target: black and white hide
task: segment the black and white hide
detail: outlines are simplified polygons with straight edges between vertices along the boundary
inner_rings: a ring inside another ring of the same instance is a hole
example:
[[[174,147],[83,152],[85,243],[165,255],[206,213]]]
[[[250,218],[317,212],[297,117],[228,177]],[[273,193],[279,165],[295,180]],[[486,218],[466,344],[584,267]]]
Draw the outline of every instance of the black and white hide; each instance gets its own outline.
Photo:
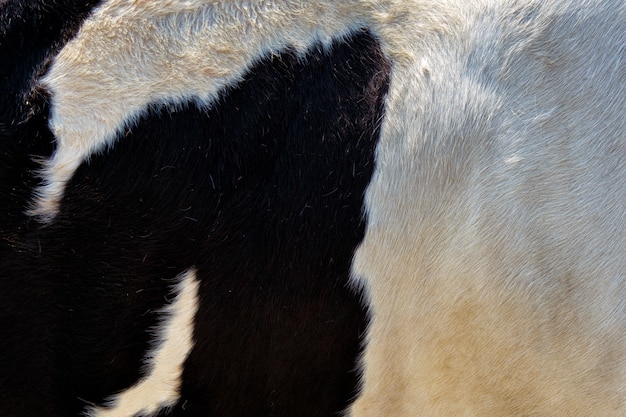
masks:
[[[55,57],[76,33],[84,16],[74,4],[2,5],[2,179],[0,359],[0,416],[116,416],[153,415],[163,408],[172,408],[166,415],[213,416],[331,416],[345,408],[356,393],[356,362],[365,328],[365,311],[358,293],[348,286],[351,258],[364,233],[363,194],[371,175],[389,69],[377,40],[364,29],[325,44],[318,41],[302,52],[288,46],[253,63],[234,84],[222,89],[212,105],[199,105],[193,98],[176,103],[151,102],[136,120],[115,135],[115,145],[89,155],[67,183],[55,217],[45,222],[27,214],[42,176],[33,158],[46,160],[62,150],[49,128],[54,97],[36,81],[56,64]],[[120,105],[111,90],[111,106]]]
[[[162,0],[0,0],[0,417],[264,417],[625,416],[626,407],[626,8],[622,0]]]

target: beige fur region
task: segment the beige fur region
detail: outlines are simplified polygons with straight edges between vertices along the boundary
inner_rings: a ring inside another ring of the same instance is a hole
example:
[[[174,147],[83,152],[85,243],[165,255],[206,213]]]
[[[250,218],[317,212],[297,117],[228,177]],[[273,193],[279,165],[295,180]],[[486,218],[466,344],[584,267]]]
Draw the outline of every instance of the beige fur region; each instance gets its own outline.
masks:
[[[626,42],[626,7],[622,1],[500,1],[448,1],[446,25],[429,28],[418,11],[380,29],[391,57],[395,53],[404,58],[395,61],[374,176],[366,195],[367,234],[356,254],[353,269],[355,280],[368,290],[373,316],[363,360],[364,375],[362,393],[347,414],[355,417],[522,416],[626,416],[626,221],[626,68],[623,53]]]
[[[174,406],[178,400],[184,363],[193,347],[194,320],[198,307],[198,296],[199,284],[196,278],[195,270],[191,269],[180,276],[174,299],[164,310],[165,316],[162,325],[158,330],[158,340],[153,351],[147,355],[145,364],[148,372],[143,378],[130,388],[112,397],[107,408],[101,407],[93,407],[86,411],[85,415],[91,417],[131,417],[140,413],[144,415],[152,415],[162,408]]]

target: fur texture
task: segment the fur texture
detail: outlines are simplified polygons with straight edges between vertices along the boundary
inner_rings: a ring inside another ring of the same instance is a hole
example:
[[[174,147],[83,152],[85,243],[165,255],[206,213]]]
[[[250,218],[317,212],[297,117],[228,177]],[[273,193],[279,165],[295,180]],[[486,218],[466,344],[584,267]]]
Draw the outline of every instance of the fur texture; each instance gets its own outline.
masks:
[[[374,167],[374,153],[389,68],[376,39],[366,31],[355,30],[341,38],[312,43],[308,49],[287,46],[255,62],[209,107],[199,106],[193,95],[174,101],[175,105],[151,103],[131,127],[118,134],[114,145],[78,167],[65,187],[54,221],[44,226],[19,214],[2,225],[0,343],[0,415],[72,416],[104,412],[112,396],[122,394],[112,407],[123,407],[123,396],[153,377],[145,366],[165,331],[164,311],[177,276],[194,266],[198,289],[198,309],[194,319],[194,345],[183,366],[178,401],[173,405],[171,392],[159,400],[150,395],[128,413],[142,409],[168,416],[240,416],[245,415],[332,416],[345,409],[356,394],[358,356],[366,318],[359,296],[347,287],[352,256],[364,234],[363,197]],[[21,136],[6,132],[2,144],[27,161],[31,147],[49,148],[46,96],[41,92],[41,102],[23,122],[22,129],[38,134]],[[3,190],[23,187],[32,192],[36,179],[28,166],[13,166],[19,175],[4,178]],[[27,206],[29,195],[7,193],[22,210]],[[61,10],[49,10],[46,19],[57,19]],[[48,92],[51,108],[55,108],[55,92]],[[156,412],[155,404],[169,405]],[[7,8],[2,17],[12,19]],[[86,96],[103,92],[91,89]]]
[[[135,333],[154,325],[155,315],[141,316],[139,308],[158,309],[168,288],[162,281],[196,265],[201,300],[194,326],[203,336],[185,362],[179,402],[168,412],[172,415],[330,415],[349,405],[355,380],[350,371],[365,320],[357,295],[342,287],[351,267],[353,288],[362,288],[371,316],[361,363],[363,373],[360,397],[345,411],[350,417],[484,415],[555,416],[626,415],[626,147],[624,110],[626,106],[626,5],[620,0],[453,0],[171,1],[158,2],[110,0],[94,10],[40,80],[50,106],[50,127],[57,148],[42,168],[39,188],[29,172],[3,188],[19,208],[26,190],[34,191],[33,220],[49,226],[26,232],[27,220],[19,217],[4,235],[6,281],[25,276],[26,288],[9,287],[6,306],[33,296],[51,311],[35,321],[28,309],[2,312],[3,325],[18,320],[37,323],[27,334],[10,333],[2,358],[24,365],[29,370],[71,364],[72,386],[57,388],[52,371],[39,381],[52,416],[82,411],[77,396],[95,404],[141,380],[140,362],[151,343]],[[88,354],[93,364],[116,363],[83,371],[69,353],[92,345],[94,329],[109,329],[111,318],[118,316],[125,336]],[[111,288],[98,314],[89,311],[80,319],[71,313],[94,289]],[[26,340],[41,342],[43,352],[62,352],[52,359],[43,354],[30,361],[14,349]],[[28,140],[39,145],[51,135],[34,115],[26,120],[40,135]],[[135,342],[119,359],[108,356],[132,337]],[[37,80],[36,65],[27,64],[24,79]],[[70,333],[83,340],[76,347],[67,342]],[[7,387],[6,398],[26,392]],[[149,287],[149,295],[123,296]],[[23,161],[28,147],[16,147]],[[34,113],[46,116],[47,103]],[[334,375],[325,387],[326,371]],[[17,379],[33,383],[28,374]]]
[[[367,288],[373,317],[365,349],[363,391],[349,413],[353,417],[386,416],[620,416],[626,414],[626,147],[624,110],[626,106],[626,10],[622,1],[505,1],[489,2],[466,1],[446,5],[451,17],[443,28],[423,21],[419,12],[393,19],[381,34],[394,67],[377,156],[377,169],[367,193],[368,232],[355,257],[353,276]],[[402,47],[402,59],[392,59]]]
[[[86,415],[97,417],[107,417],[145,415],[152,415],[162,409],[174,406],[180,398],[180,388],[182,381],[183,366],[193,346],[194,321],[198,307],[198,289],[199,285],[196,279],[194,270],[190,270],[181,276],[174,294],[175,298],[163,311],[165,317],[159,327],[159,336],[153,350],[147,355],[145,376],[133,386],[109,399],[107,408],[95,407],[87,411]]]
[[[301,54],[317,42],[327,47],[333,38],[341,37],[363,25],[360,21],[351,19],[349,4],[285,2],[229,2],[194,0],[185,2],[169,1],[154,3],[140,1],[112,0],[97,9],[55,59],[54,65],[42,80],[42,85],[53,96],[50,125],[57,141],[57,149],[42,172],[44,183],[30,213],[50,221],[55,215],[66,184],[79,165],[97,151],[112,143],[125,126],[131,126],[150,105],[167,103],[176,107],[191,100],[206,108],[214,103],[220,91],[238,82],[254,62],[292,46]]]

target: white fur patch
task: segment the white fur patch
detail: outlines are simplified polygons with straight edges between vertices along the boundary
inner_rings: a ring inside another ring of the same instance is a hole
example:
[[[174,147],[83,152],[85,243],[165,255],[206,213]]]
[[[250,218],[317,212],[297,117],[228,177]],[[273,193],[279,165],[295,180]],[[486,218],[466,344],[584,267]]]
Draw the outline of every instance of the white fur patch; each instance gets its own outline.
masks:
[[[144,415],[151,415],[161,409],[175,405],[179,398],[184,363],[193,348],[194,320],[198,307],[198,298],[199,284],[196,278],[195,271],[192,269],[181,275],[175,293],[175,298],[163,311],[165,317],[157,332],[158,338],[153,351],[149,352],[146,358],[146,364],[147,374],[132,387],[112,397],[108,402],[108,407],[92,407],[84,415],[91,417],[131,417],[140,413]]]
[[[200,106],[210,106],[224,88],[237,82],[254,62],[271,53],[292,46],[302,53],[316,41],[328,46],[332,39],[344,35],[363,24],[348,2],[250,1],[239,0],[230,2],[200,0],[151,2],[147,1],[110,0],[96,10],[84,24],[75,38],[62,49],[41,84],[51,93],[50,127],[56,138],[57,150],[41,171],[44,185],[38,190],[30,214],[49,222],[55,216],[66,185],[78,166],[96,152],[111,144],[123,128],[136,122],[149,106],[167,103],[176,105],[193,100]]]
[[[354,259],[353,274],[368,292],[373,315],[363,359],[364,375],[361,395],[348,412],[351,417],[530,416],[626,416],[626,60],[626,9],[622,0],[596,1],[488,1],[436,2],[450,17],[433,27],[418,6],[379,30],[394,64],[374,176],[366,193],[367,233]]]

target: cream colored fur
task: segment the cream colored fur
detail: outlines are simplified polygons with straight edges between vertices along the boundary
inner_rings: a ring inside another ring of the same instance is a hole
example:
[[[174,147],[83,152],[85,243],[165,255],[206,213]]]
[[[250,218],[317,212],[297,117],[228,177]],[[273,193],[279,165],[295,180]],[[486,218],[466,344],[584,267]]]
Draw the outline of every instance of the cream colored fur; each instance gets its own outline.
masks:
[[[531,0],[171,1],[111,1],[100,7],[58,57],[43,83],[52,93],[51,123],[59,148],[43,173],[46,182],[32,212],[50,221],[54,217],[66,183],[80,163],[112,141],[118,131],[133,123],[151,103],[179,104],[191,99],[209,106],[223,87],[235,83],[253,62],[290,44],[301,52],[318,40],[324,44],[364,25],[379,37],[393,67],[375,172],[366,196],[367,234],[354,259],[354,282],[365,286],[373,314],[362,364],[364,372],[362,394],[347,412],[351,417],[526,416],[626,416],[626,186],[625,91],[626,6],[622,0]]]
[[[173,301],[164,310],[165,317],[161,327],[157,331],[157,342],[146,358],[146,366],[147,374],[133,386],[111,398],[107,407],[91,407],[84,415],[91,417],[131,417],[139,414],[144,415],[152,415],[162,408],[174,406],[178,400],[184,363],[193,347],[194,320],[198,307],[198,295],[199,285],[193,268],[180,276]]]
[[[133,124],[151,105],[160,104],[177,105],[194,99],[199,105],[208,106],[217,98],[219,91],[241,79],[242,75],[256,60],[291,46],[302,52],[316,42],[328,45],[332,38],[343,35],[363,24],[353,17],[351,2],[249,1],[209,1],[191,0],[183,1],[111,0],[96,10],[84,24],[75,38],[64,47],[41,83],[51,94],[52,101],[50,125],[57,141],[57,150],[42,172],[44,186],[38,190],[36,199],[30,212],[44,221],[51,221],[56,214],[66,184],[80,164],[112,142],[123,128]]]
[[[355,257],[353,273],[369,292],[373,315],[363,359],[364,375],[362,395],[349,411],[352,417],[525,416],[626,416],[626,4],[622,1],[463,1],[445,6],[449,16],[443,28],[423,23],[419,12],[396,19],[400,31],[392,25],[380,30],[394,64],[381,141],[377,150],[377,168],[366,197],[368,223],[366,236]],[[400,50],[404,59],[393,59]]]

